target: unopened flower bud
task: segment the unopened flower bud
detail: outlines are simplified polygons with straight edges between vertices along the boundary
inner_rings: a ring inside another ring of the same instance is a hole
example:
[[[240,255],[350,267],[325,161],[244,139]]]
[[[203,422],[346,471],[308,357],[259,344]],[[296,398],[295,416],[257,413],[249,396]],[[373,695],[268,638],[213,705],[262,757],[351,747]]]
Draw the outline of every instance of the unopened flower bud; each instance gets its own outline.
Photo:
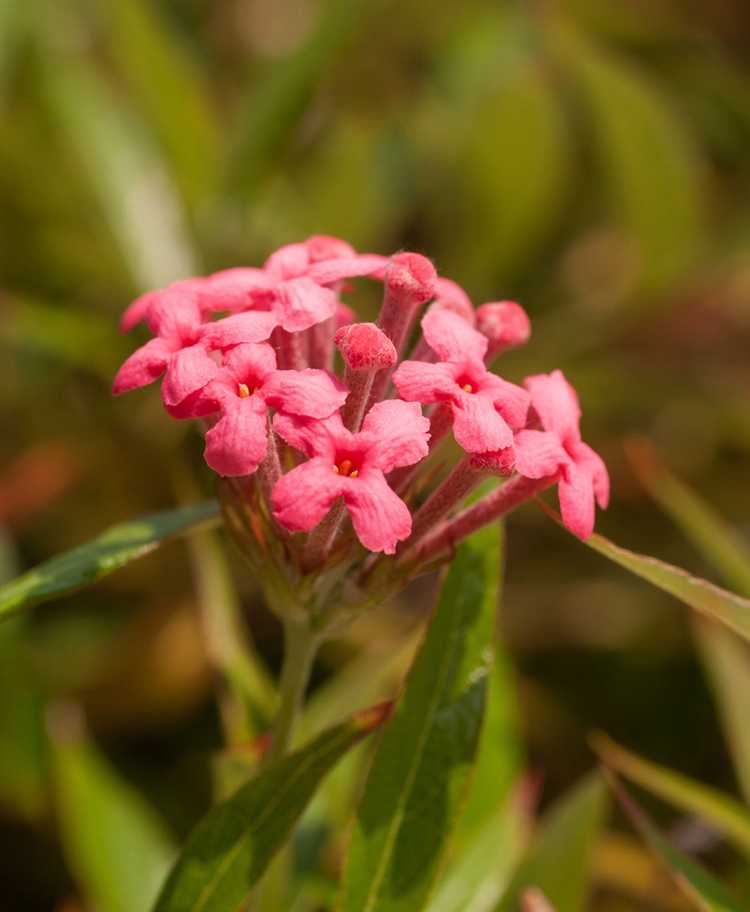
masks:
[[[396,349],[390,339],[373,323],[354,323],[340,328],[335,335],[335,342],[341,353],[347,368],[352,371],[373,371],[391,367],[396,363],[397,357]]]
[[[531,326],[528,316],[523,308],[517,303],[513,301],[502,301],[483,304],[476,311],[476,328],[489,339],[488,356],[491,357],[503,351],[525,344],[529,339],[531,332]]]

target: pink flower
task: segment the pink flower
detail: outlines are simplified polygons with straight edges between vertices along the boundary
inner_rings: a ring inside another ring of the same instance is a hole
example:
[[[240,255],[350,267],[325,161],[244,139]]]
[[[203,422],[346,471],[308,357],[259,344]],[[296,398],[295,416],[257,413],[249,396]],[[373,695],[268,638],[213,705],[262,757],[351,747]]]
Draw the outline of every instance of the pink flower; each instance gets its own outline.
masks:
[[[210,381],[216,375],[216,363],[210,355],[211,351],[222,351],[240,343],[265,341],[274,327],[274,318],[268,313],[242,313],[212,322],[203,322],[201,309],[194,293],[188,293],[183,289],[167,289],[148,307],[147,322],[155,337],[136,350],[122,365],[114,379],[113,390],[115,395],[149,384],[166,372],[161,395],[168,410],[178,409],[183,402]]]
[[[609,496],[609,479],[606,467],[597,453],[581,440],[579,425],[581,413],[576,393],[559,369],[550,373],[530,377],[524,382],[531,395],[531,404],[544,430],[522,430],[515,438],[517,472],[528,478],[537,479],[559,474],[558,493],[563,522],[569,530],[582,539],[588,538],[594,529],[595,501],[603,510],[607,507]]]
[[[428,454],[429,421],[422,416],[419,405],[391,400],[376,405],[370,409],[358,433],[348,432],[338,413],[321,421],[276,415],[273,427],[288,443],[308,456],[309,460],[280,478],[273,489],[272,502],[275,519],[291,531],[310,531],[324,518],[338,497],[342,497],[350,513],[356,534],[365,547],[375,552],[395,553],[396,544],[411,534],[411,516],[406,505],[388,485],[385,475],[397,467],[413,465]]]
[[[483,362],[489,340],[472,328],[465,319],[447,309],[433,309],[421,320],[425,340],[441,360],[435,364],[418,361],[405,361],[394,372],[393,381],[403,399],[425,403],[447,403],[452,411],[453,431],[456,441],[469,453],[496,452],[513,446],[513,430],[524,427],[530,398],[526,391],[488,371]]]
[[[322,370],[307,369],[302,371],[277,370],[274,350],[269,344],[240,344],[226,353],[215,377],[205,386],[191,406],[190,414],[183,413],[180,417],[195,417],[218,413],[218,420],[206,434],[205,459],[209,466],[222,476],[248,475],[254,472],[267,453],[267,410],[269,406],[285,414],[325,419],[338,409],[346,399],[347,390],[335,377]]]
[[[336,238],[319,235],[311,237],[307,241],[282,247],[268,258],[263,268],[241,267],[226,269],[205,277],[195,277],[178,281],[164,289],[148,292],[135,300],[126,310],[121,320],[121,330],[127,331],[147,317],[150,306],[167,297],[174,303],[184,298],[195,301],[203,314],[252,310],[271,311],[276,317],[278,326],[289,332],[304,330],[334,315],[337,307],[337,295],[328,287],[346,278],[367,275],[382,275],[387,259],[381,256],[356,253],[350,245]]]
[[[525,344],[529,340],[531,332],[531,326],[528,316],[523,308],[517,302],[507,301],[491,302],[481,305],[476,312],[476,328],[489,339],[488,355],[493,356],[509,349]]]

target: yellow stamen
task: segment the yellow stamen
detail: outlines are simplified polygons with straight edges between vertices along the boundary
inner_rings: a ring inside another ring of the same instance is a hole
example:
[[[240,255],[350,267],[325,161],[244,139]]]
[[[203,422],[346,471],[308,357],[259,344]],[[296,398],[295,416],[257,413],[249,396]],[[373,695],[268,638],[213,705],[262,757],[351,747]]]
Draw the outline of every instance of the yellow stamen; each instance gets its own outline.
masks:
[[[333,467],[333,472],[337,474],[339,473],[339,469],[338,465],[334,464]]]
[[[358,470],[352,470],[349,476],[350,478],[354,478],[358,477]]]
[[[246,398],[250,396],[250,391],[248,386],[243,383],[238,383],[238,394],[240,398]]]
[[[469,393],[473,393],[474,391],[472,384],[468,383],[464,384],[462,388],[465,392]]]

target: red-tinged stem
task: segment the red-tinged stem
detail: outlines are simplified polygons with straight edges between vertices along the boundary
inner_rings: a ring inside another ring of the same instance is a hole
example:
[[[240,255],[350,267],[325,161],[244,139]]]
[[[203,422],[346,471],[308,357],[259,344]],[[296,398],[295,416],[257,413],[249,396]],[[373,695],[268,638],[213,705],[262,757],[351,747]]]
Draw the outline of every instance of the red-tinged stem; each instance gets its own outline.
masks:
[[[468,456],[459,462],[414,515],[412,522],[412,534],[403,547],[403,552],[418,546],[420,540],[428,530],[460,503],[464,498],[490,471],[485,467],[479,468],[474,464],[471,457]]]
[[[303,553],[303,566],[306,571],[312,570],[322,565],[330,553],[340,528],[346,515],[345,503],[341,500],[334,504],[330,511],[310,534]]]
[[[431,454],[445,438],[451,428],[453,419],[451,407],[447,404],[440,404],[430,417],[430,432],[429,449]],[[402,495],[407,491],[420,471],[423,465],[423,461],[416,465],[397,469],[389,475],[389,484],[397,494]]]
[[[346,428],[355,433],[360,429],[365,412],[370,396],[374,380],[379,372],[375,370],[355,370],[347,367],[345,375],[345,383],[349,390],[349,394],[341,412],[341,417]]]
[[[334,337],[336,325],[335,316],[315,325],[308,331],[309,341],[309,363],[310,367],[327,370],[332,370],[333,366],[334,346]]]
[[[437,357],[424,338],[420,336],[420,337],[412,350],[408,356],[408,360],[413,360],[427,362],[434,362]]]
[[[408,552],[402,559],[416,565],[425,563],[452,549],[455,545],[483,526],[502,517],[538,493],[554,484],[557,480],[557,476],[550,476],[540,479],[531,479],[520,476],[516,476],[471,506],[465,509],[453,518],[444,522],[422,540],[418,547]]]
[[[299,332],[289,332],[277,328],[272,335],[272,341],[276,350],[279,369],[302,370],[307,367],[307,361],[303,333]]]

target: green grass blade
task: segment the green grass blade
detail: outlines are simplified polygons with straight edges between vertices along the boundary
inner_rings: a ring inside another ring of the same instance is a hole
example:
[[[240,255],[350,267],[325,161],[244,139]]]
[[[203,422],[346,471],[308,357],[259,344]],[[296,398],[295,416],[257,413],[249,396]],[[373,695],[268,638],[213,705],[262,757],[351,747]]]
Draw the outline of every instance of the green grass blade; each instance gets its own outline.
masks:
[[[161,822],[139,793],[121,779],[83,734],[76,707],[56,707],[51,716],[54,796],[64,852],[83,892],[98,912],[147,912],[163,882],[174,855],[174,848]]]
[[[43,563],[0,588],[0,619],[22,609],[66,594],[92,584],[102,577],[151,552],[168,538],[188,532],[206,523],[218,521],[219,510],[217,502],[209,501],[189,507],[161,512],[114,526],[89,542]]]
[[[592,740],[595,749],[607,766],[666,801],[691,814],[698,815],[729,840],[745,855],[750,855],[750,817],[743,807],[733,799],[714,789],[669,769],[644,759],[620,746],[604,735],[597,735]]]
[[[108,40],[118,70],[129,86],[131,95],[149,123],[161,146],[165,158],[183,195],[193,204],[204,198],[211,191],[218,176],[220,152],[220,133],[209,93],[196,64],[154,4],[139,0],[100,0],[99,5],[108,27]]]
[[[434,617],[408,677],[396,713],[384,733],[368,777],[349,848],[340,903],[341,912],[391,912],[424,908],[458,817],[476,757],[485,706],[499,572],[497,548],[487,548],[474,539],[461,546],[447,574]]]
[[[495,912],[516,912],[520,898],[528,887],[540,888],[557,912],[580,912],[584,909],[589,887],[589,873],[594,845],[604,820],[607,804],[607,793],[600,776],[592,773],[556,802],[543,818],[540,830],[513,877],[511,883]]]
[[[712,875],[673,846],[665,839],[615,777],[611,773],[608,778],[619,800],[632,822],[652,851],[664,864],[677,886],[700,912],[741,912],[741,906]]]
[[[324,732],[311,743],[265,770],[208,813],[189,838],[155,906],[155,912],[227,912],[240,907],[286,840],[325,775],[348,750],[382,722],[386,711],[382,706],[358,714],[346,722]]]

